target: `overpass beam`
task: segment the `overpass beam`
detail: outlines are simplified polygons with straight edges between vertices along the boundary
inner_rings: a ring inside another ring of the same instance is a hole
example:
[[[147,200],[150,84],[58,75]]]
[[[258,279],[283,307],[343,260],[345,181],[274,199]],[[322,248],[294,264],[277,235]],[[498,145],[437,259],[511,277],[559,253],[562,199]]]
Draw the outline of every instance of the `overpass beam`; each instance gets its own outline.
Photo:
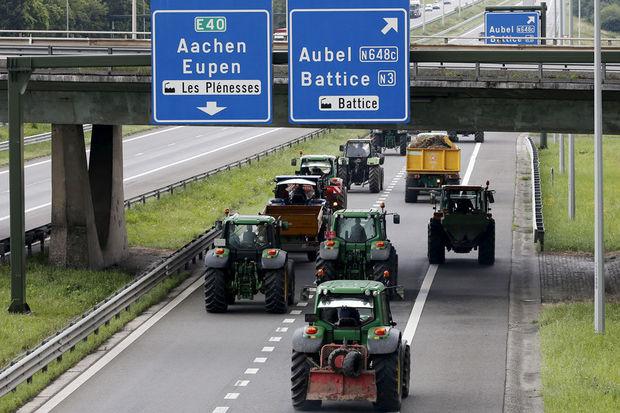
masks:
[[[122,136],[120,126],[106,126],[94,125],[93,130],[90,157],[90,171],[87,165],[83,129],[82,125],[52,125],[52,232],[50,246],[50,263],[64,267],[98,269],[112,265],[122,259],[127,247],[127,242],[123,203]]]

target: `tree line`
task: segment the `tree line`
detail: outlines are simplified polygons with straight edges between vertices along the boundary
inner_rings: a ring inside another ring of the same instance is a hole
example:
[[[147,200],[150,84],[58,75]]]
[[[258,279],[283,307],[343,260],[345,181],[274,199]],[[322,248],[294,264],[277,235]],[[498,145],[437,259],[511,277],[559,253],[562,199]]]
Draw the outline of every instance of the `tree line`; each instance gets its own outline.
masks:
[[[74,31],[101,30],[131,31],[131,0],[1,0],[0,5],[0,29],[17,30],[65,30],[67,22],[67,4],[69,10],[68,17],[69,29]],[[150,0],[137,0],[137,11],[140,16],[138,24],[138,31],[150,30]]]
[[[601,26],[603,30],[620,32],[620,0],[601,0]],[[593,24],[594,0],[581,0],[581,16],[589,22]],[[573,5],[572,10],[574,16],[578,16],[578,0],[573,0]]]

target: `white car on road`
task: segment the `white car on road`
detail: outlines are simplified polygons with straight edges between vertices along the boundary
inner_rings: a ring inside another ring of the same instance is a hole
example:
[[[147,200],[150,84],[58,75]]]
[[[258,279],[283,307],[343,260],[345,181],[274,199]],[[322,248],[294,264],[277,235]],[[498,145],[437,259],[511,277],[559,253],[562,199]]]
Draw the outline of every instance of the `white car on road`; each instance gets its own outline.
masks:
[[[427,4],[424,9],[425,12],[432,12],[433,10],[433,6],[431,4]]]

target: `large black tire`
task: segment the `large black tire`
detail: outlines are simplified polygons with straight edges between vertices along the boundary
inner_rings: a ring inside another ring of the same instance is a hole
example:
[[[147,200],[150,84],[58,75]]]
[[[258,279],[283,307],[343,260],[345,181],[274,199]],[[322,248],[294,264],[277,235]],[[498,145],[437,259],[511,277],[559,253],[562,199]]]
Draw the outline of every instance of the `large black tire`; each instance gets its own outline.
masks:
[[[346,354],[343,362],[342,371],[345,376],[350,377],[359,377],[364,367],[364,359],[360,352],[355,351],[351,351]]]
[[[377,399],[374,404],[377,409],[383,411],[396,411],[400,410],[401,404],[402,378],[402,372],[401,367],[402,361],[400,353],[401,349],[400,347],[394,352],[389,354],[373,356],[373,366],[375,371],[375,375],[377,391]]]
[[[406,137],[401,137],[400,145],[399,150],[400,155],[403,156],[407,154],[408,138]]]
[[[308,251],[307,254],[307,258],[309,262],[315,262],[318,254],[317,251]]]
[[[204,294],[205,292],[205,308],[208,313],[223,313],[227,311],[228,303],[228,298],[226,288],[225,272],[220,269],[211,268],[207,268],[205,275]]]
[[[475,132],[474,137],[474,141],[477,142],[483,143],[484,141],[484,132]]]
[[[295,304],[295,279],[296,281],[294,261],[289,259],[287,262],[287,272],[288,270],[287,279],[288,284],[287,291],[287,303],[290,307]]]
[[[402,387],[401,396],[403,399],[407,398],[410,394],[411,367],[411,362],[410,345],[406,344],[408,345],[402,347],[405,349],[403,357],[402,380]]]
[[[427,253],[430,264],[443,264],[445,261],[445,247],[442,234],[443,231],[439,223],[431,222],[428,226],[428,251]]]
[[[384,190],[385,172],[383,168],[381,166],[381,185],[380,190],[382,191]]]
[[[265,272],[264,279],[264,285],[265,303],[266,311],[270,313],[282,314],[288,312],[287,282],[288,283],[287,277],[288,275],[284,268],[277,270],[270,270]]]
[[[372,166],[374,167],[369,167],[369,189],[371,193],[379,193],[381,189],[381,168],[376,166]]]
[[[320,408],[322,402],[319,400],[306,400],[310,370],[312,365],[310,357],[306,354],[293,351],[292,355],[291,370],[291,395],[293,407],[297,410],[314,410]]]
[[[317,272],[319,269],[323,269],[324,273],[323,277],[319,279],[318,276],[316,281],[318,285],[323,282],[334,280],[336,279],[336,274],[335,263],[331,261],[324,260],[319,256],[316,261],[315,267]]]
[[[408,203],[417,203],[418,197],[418,190],[410,189],[408,188],[411,187],[416,187],[418,183],[416,179],[411,177],[407,177],[406,179],[405,198],[405,202]]]
[[[496,223],[492,222],[485,234],[481,240],[478,249],[478,260],[479,264],[484,265],[493,265],[495,261],[495,224]]]
[[[338,168],[338,177],[342,179],[343,181],[343,186],[347,188],[348,189],[350,189],[350,184],[348,178],[347,166],[345,165],[340,165]]]

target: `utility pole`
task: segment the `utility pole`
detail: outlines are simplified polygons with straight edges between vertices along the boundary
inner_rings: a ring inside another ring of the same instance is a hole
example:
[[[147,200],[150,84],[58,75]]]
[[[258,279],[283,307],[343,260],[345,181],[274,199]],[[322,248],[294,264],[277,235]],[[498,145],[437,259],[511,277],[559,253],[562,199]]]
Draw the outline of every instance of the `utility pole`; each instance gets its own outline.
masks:
[[[137,0],[132,0],[132,30],[131,28],[132,34],[132,39],[136,39],[137,37]]]
[[[569,38],[572,40],[569,40],[569,44],[573,46],[573,39],[572,41],[573,35],[573,10],[572,12],[573,4],[573,0],[567,0],[569,1],[568,6],[568,30]]]
[[[69,0],[66,0],[66,36],[68,39],[69,35]]]
[[[547,149],[548,145],[548,136],[547,132],[541,132],[540,137],[540,146],[539,144],[540,149]]]
[[[559,170],[560,174],[564,174],[565,172],[565,152],[564,135],[560,133],[559,138]]]
[[[569,153],[568,158],[569,170],[568,185],[569,183],[568,194],[568,214],[570,220],[574,220],[576,215],[575,202],[576,197],[575,196],[575,140],[573,134],[568,134],[568,149]]]
[[[560,44],[562,45],[564,44],[565,30],[565,15],[564,4],[565,0],[559,0],[559,4],[560,22],[560,36],[562,39]]]
[[[578,38],[581,39],[581,0],[578,0]],[[581,45],[581,40],[579,40],[579,45]]]
[[[594,211],[595,229],[594,233],[595,241],[595,250],[594,254],[595,262],[594,301],[594,320],[595,332],[599,334],[605,334],[605,306],[604,247],[603,186],[603,153],[602,130],[602,86],[601,33],[600,0],[594,0],[594,129],[595,133],[594,140],[594,166],[595,184]]]

